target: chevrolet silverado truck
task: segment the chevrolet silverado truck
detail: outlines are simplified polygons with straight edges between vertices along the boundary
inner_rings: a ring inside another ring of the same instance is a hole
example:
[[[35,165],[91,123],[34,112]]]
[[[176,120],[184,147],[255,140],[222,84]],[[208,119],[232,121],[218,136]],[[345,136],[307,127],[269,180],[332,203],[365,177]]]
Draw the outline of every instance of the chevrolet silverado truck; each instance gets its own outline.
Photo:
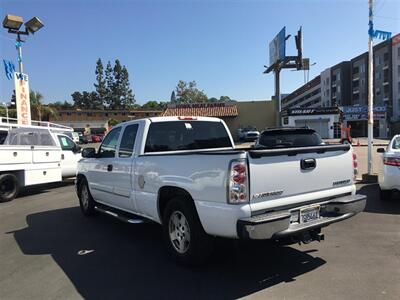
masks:
[[[93,216],[99,212],[107,214],[129,223],[139,223],[151,220],[162,225],[163,233],[168,251],[179,263],[196,264],[204,262],[212,251],[215,237],[238,239],[287,240],[306,243],[324,238],[320,228],[349,218],[362,211],[366,203],[366,196],[356,194],[354,178],[357,161],[350,145],[326,145],[319,143],[313,146],[289,143],[290,136],[286,136],[285,142],[244,149],[236,149],[231,135],[225,123],[218,118],[194,117],[156,117],[125,122],[114,127],[103,140],[98,150],[91,148],[84,149],[78,165],[76,188],[82,213],[86,216]],[[294,138],[308,138],[303,136],[292,134]]]

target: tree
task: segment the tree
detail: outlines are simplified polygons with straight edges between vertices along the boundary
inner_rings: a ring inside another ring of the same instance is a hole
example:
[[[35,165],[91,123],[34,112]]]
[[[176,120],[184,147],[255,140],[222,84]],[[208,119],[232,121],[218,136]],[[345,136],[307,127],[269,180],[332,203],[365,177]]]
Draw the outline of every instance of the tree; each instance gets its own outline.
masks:
[[[167,103],[165,102],[149,101],[144,104],[143,104],[141,108],[143,109],[154,110],[162,110],[166,108],[167,107]]]
[[[103,109],[103,105],[101,100],[96,92],[90,92],[84,91],[81,93],[76,91],[71,95],[73,99],[74,103],[74,107],[86,109]]]
[[[176,103],[176,98],[175,91],[172,91],[170,101],[172,103]]]
[[[219,102],[227,102],[231,101],[230,97],[226,96],[221,96],[219,100]]]
[[[49,120],[49,116],[54,116],[56,115],[56,111],[52,108],[50,106],[46,105],[43,104],[43,96],[40,92],[36,92],[32,90],[30,90],[30,100],[32,116],[34,116],[33,119],[36,119],[40,121],[43,119]]]
[[[96,67],[95,71],[96,77],[96,83],[94,84],[98,97],[102,104],[103,106],[106,102],[107,94],[106,79],[105,81],[104,68],[101,59],[99,58],[96,63]]]
[[[105,106],[108,108],[110,108],[112,104],[112,97],[114,82],[113,73],[113,69],[111,64],[110,61],[108,61],[105,72],[106,93]]]
[[[208,101],[208,99],[205,93],[201,90],[197,89],[197,85],[195,81],[192,81],[188,83],[184,81],[180,80],[177,85],[176,87],[177,103],[203,103]]]
[[[135,102],[135,101],[132,89],[130,87],[129,78],[129,74],[127,69],[124,65],[121,72],[121,87],[120,87],[122,95],[121,96],[121,108],[126,109],[131,109]]]

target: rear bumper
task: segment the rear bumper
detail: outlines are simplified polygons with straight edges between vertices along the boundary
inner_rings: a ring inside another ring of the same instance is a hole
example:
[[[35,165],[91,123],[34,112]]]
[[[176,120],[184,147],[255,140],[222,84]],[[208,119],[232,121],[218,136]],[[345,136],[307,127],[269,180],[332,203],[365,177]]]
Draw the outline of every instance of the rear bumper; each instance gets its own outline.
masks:
[[[240,238],[249,239],[264,239],[279,238],[301,234],[303,232],[328,226],[329,225],[347,219],[364,210],[366,203],[366,195],[348,195],[323,202],[312,204],[320,206],[320,217],[316,220],[305,223],[301,223],[295,220],[300,211],[303,207],[294,207],[286,210],[273,212],[242,219],[238,220],[237,225],[237,233]]]

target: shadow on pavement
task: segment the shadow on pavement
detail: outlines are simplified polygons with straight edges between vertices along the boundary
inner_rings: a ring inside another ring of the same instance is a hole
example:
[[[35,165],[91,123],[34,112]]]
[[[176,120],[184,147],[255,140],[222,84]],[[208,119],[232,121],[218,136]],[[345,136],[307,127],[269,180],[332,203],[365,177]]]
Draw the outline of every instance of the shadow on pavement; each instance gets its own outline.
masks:
[[[87,299],[129,298],[140,299],[157,299],[161,298],[190,299],[208,298],[229,299],[242,297],[283,282],[294,281],[296,277],[313,270],[326,263],[323,259],[307,254],[317,250],[311,250],[303,252],[290,247],[281,247],[263,242],[240,243],[232,240],[217,241],[220,245],[208,265],[191,269],[176,265],[167,255],[163,244],[160,225],[154,224],[143,224],[129,225],[102,215],[97,218],[88,219],[82,216],[78,207],[74,207],[32,214],[27,217],[28,227],[12,233],[23,253],[27,255],[36,255],[49,254],[62,269],[82,296]]]
[[[51,189],[72,185],[74,184],[74,179],[65,179],[64,181],[51,183],[38,185],[30,186],[25,187],[20,190],[17,197],[20,198],[48,192]]]
[[[358,188],[358,193],[368,196],[367,201],[366,207],[364,211],[372,213],[389,214],[400,214],[400,199],[399,195],[394,193],[391,199],[381,199],[380,197],[379,184],[368,184],[370,185],[365,185],[359,189]]]

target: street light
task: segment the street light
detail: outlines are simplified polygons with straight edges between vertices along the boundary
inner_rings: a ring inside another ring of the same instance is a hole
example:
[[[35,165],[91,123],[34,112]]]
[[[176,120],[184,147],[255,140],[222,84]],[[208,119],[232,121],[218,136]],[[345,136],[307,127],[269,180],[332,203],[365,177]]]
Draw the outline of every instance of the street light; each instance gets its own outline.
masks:
[[[38,17],[34,17],[25,23],[25,30],[20,30],[23,23],[23,18],[19,16],[10,15],[6,15],[3,21],[3,27],[9,31],[7,32],[17,35],[16,44],[15,43],[18,53],[19,71],[21,75],[23,73],[22,54],[22,43],[25,41],[21,39],[21,35],[26,35],[33,34],[42,28],[44,25]]]

